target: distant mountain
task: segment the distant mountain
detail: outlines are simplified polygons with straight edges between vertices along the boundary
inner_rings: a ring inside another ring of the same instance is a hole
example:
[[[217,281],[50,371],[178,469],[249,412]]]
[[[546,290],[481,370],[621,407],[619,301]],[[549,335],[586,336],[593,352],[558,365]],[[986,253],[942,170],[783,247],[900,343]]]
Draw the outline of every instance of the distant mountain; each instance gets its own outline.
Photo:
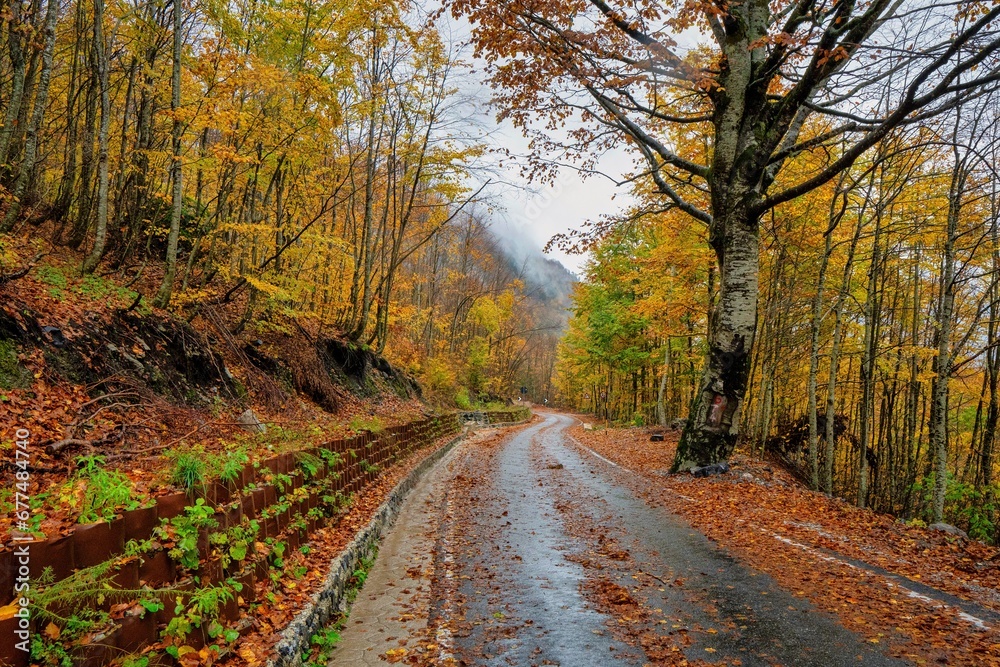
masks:
[[[493,236],[504,253],[512,271],[524,281],[527,293],[541,303],[563,323],[568,319],[568,310],[571,305],[571,296],[574,284],[578,282],[578,278],[559,261],[545,256],[539,248],[522,237],[514,238],[493,233]]]

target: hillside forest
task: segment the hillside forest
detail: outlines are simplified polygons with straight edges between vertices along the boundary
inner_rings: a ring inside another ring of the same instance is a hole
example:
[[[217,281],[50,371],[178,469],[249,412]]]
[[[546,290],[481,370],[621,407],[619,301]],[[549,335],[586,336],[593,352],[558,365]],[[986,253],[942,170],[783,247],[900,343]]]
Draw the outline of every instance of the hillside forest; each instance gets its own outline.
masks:
[[[195,324],[218,310],[232,335],[292,332],[303,325],[315,336],[329,331],[359,347],[386,354],[394,365],[418,378],[436,400],[463,406],[513,397],[522,385],[540,398],[545,394],[572,275],[537,252],[525,254],[491,233],[488,211],[469,177],[486,147],[460,128],[453,71],[462,67],[434,27],[408,3],[279,2],[275,3],[66,2],[14,2],[4,7],[0,69],[0,162],[3,187],[2,258],[6,283],[32,263],[32,274],[57,292],[81,278],[99,296],[108,280],[121,287],[122,309],[167,308]]]

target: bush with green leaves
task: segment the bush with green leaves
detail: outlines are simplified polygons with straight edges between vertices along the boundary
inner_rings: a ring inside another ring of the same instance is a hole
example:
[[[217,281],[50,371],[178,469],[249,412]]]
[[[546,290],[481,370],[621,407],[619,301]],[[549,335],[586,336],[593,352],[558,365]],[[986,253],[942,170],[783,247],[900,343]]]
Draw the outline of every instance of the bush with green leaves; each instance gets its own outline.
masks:
[[[146,589],[123,589],[112,583],[118,571],[119,563],[110,560],[88,568],[77,570],[65,579],[54,582],[51,569],[47,568],[40,578],[32,582],[29,606],[31,616],[41,629],[53,624],[58,632],[33,632],[31,647],[32,663],[52,667],[72,667],[79,656],[73,654],[75,646],[84,636],[112,628],[112,622],[106,611],[98,609],[99,604],[106,602],[118,603],[139,600],[145,610],[162,607],[160,600],[166,597],[166,592]],[[127,550],[130,556],[136,553],[138,545],[132,541]],[[60,615],[63,609],[73,610],[68,616]]]
[[[113,626],[108,612],[100,610],[84,608],[73,613],[58,625],[59,631],[58,635],[46,632],[36,632],[32,634],[30,652],[32,664],[50,667],[72,667],[76,662],[73,652],[74,645],[87,635]]]
[[[343,459],[342,455],[336,451],[324,448],[320,448],[320,457],[331,467],[338,465]]]
[[[323,466],[323,461],[320,457],[304,451],[300,451],[296,455],[297,466],[302,472],[304,476],[307,480],[315,478]]]
[[[174,611],[176,615],[168,624],[163,632],[164,637],[169,643],[165,650],[171,657],[180,658],[180,648],[187,643],[187,638],[196,628],[204,628],[207,640],[217,646],[220,640],[227,644],[236,641],[239,637],[238,631],[226,628],[219,622],[219,616],[224,605],[233,600],[242,589],[242,584],[230,578],[221,584],[199,587],[184,596],[178,596]]]
[[[1000,511],[1000,485],[993,485],[984,489],[957,480],[950,472],[947,478],[945,497],[945,519],[965,529],[970,537],[991,544],[995,543],[998,536],[996,524]],[[915,497],[916,510],[913,514],[925,524],[932,523],[933,496],[935,484],[935,473],[933,472],[920,479],[910,488]]]
[[[212,466],[213,471],[224,484],[231,485],[238,480],[244,467],[251,461],[245,444],[222,452],[212,458]]]
[[[203,529],[209,529],[217,527],[218,523],[214,518],[215,510],[211,507],[206,505],[204,499],[198,498],[194,504],[185,508],[185,513],[168,520],[163,519],[160,526],[155,529],[154,534],[159,538],[165,541],[173,541],[174,547],[167,553],[170,557],[184,567],[190,570],[195,570],[199,566],[201,556],[198,544],[199,532]]]
[[[76,461],[77,469],[72,476],[71,483],[83,483],[83,497],[79,519],[79,523],[92,523],[102,520],[110,522],[114,519],[119,511],[135,509],[140,506],[141,502],[134,492],[131,480],[121,472],[107,469],[104,456],[79,456]]]
[[[473,406],[469,394],[468,389],[464,387],[460,387],[455,396],[455,403],[458,408],[464,410],[472,410]]]

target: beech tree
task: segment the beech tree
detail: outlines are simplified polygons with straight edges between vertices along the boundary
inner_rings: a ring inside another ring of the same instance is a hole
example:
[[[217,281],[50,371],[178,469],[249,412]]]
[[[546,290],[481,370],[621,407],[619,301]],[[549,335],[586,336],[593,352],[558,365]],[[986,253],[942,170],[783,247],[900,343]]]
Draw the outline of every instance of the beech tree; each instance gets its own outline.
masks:
[[[718,266],[719,291],[709,318],[708,347],[699,391],[695,395],[673,467],[677,471],[727,458],[735,446],[750,372],[757,317],[760,220],[765,213],[832,180],[895,128],[925,121],[994,86],[1000,77],[1000,6],[971,2],[910,4],[897,0],[827,0],[716,2],[655,2],[648,0],[616,4],[603,0],[452,0],[450,11],[471,21],[476,54],[487,62],[500,113],[533,137],[535,174],[552,156],[576,158],[593,168],[602,150],[623,143],[631,146],[668,207],[679,209],[705,225]],[[678,126],[706,136],[707,160],[698,162],[679,155],[668,139]],[[672,36],[694,27],[706,29],[713,41],[709,48],[683,55]],[[784,165],[806,152],[823,157],[814,170],[788,177]]]

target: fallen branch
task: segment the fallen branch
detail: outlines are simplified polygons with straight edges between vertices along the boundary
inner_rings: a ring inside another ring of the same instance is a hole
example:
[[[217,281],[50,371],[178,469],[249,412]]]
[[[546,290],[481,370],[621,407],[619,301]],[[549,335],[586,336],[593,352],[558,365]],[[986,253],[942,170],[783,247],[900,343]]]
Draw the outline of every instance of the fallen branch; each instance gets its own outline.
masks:
[[[44,256],[44,253],[37,253],[27,264],[27,265],[16,271],[4,274],[0,274],[0,285],[19,279],[27,275],[38,261]]]
[[[120,308],[116,310],[116,316],[123,316],[131,312],[137,308],[140,304],[144,296],[140,291],[134,300],[131,305],[126,308]]]
[[[80,446],[92,448],[109,443],[114,442],[122,438],[124,434],[124,424],[122,429],[117,430],[110,433],[101,438],[93,440],[74,438],[66,438],[46,445],[46,452],[50,454],[56,454],[67,447]]]

